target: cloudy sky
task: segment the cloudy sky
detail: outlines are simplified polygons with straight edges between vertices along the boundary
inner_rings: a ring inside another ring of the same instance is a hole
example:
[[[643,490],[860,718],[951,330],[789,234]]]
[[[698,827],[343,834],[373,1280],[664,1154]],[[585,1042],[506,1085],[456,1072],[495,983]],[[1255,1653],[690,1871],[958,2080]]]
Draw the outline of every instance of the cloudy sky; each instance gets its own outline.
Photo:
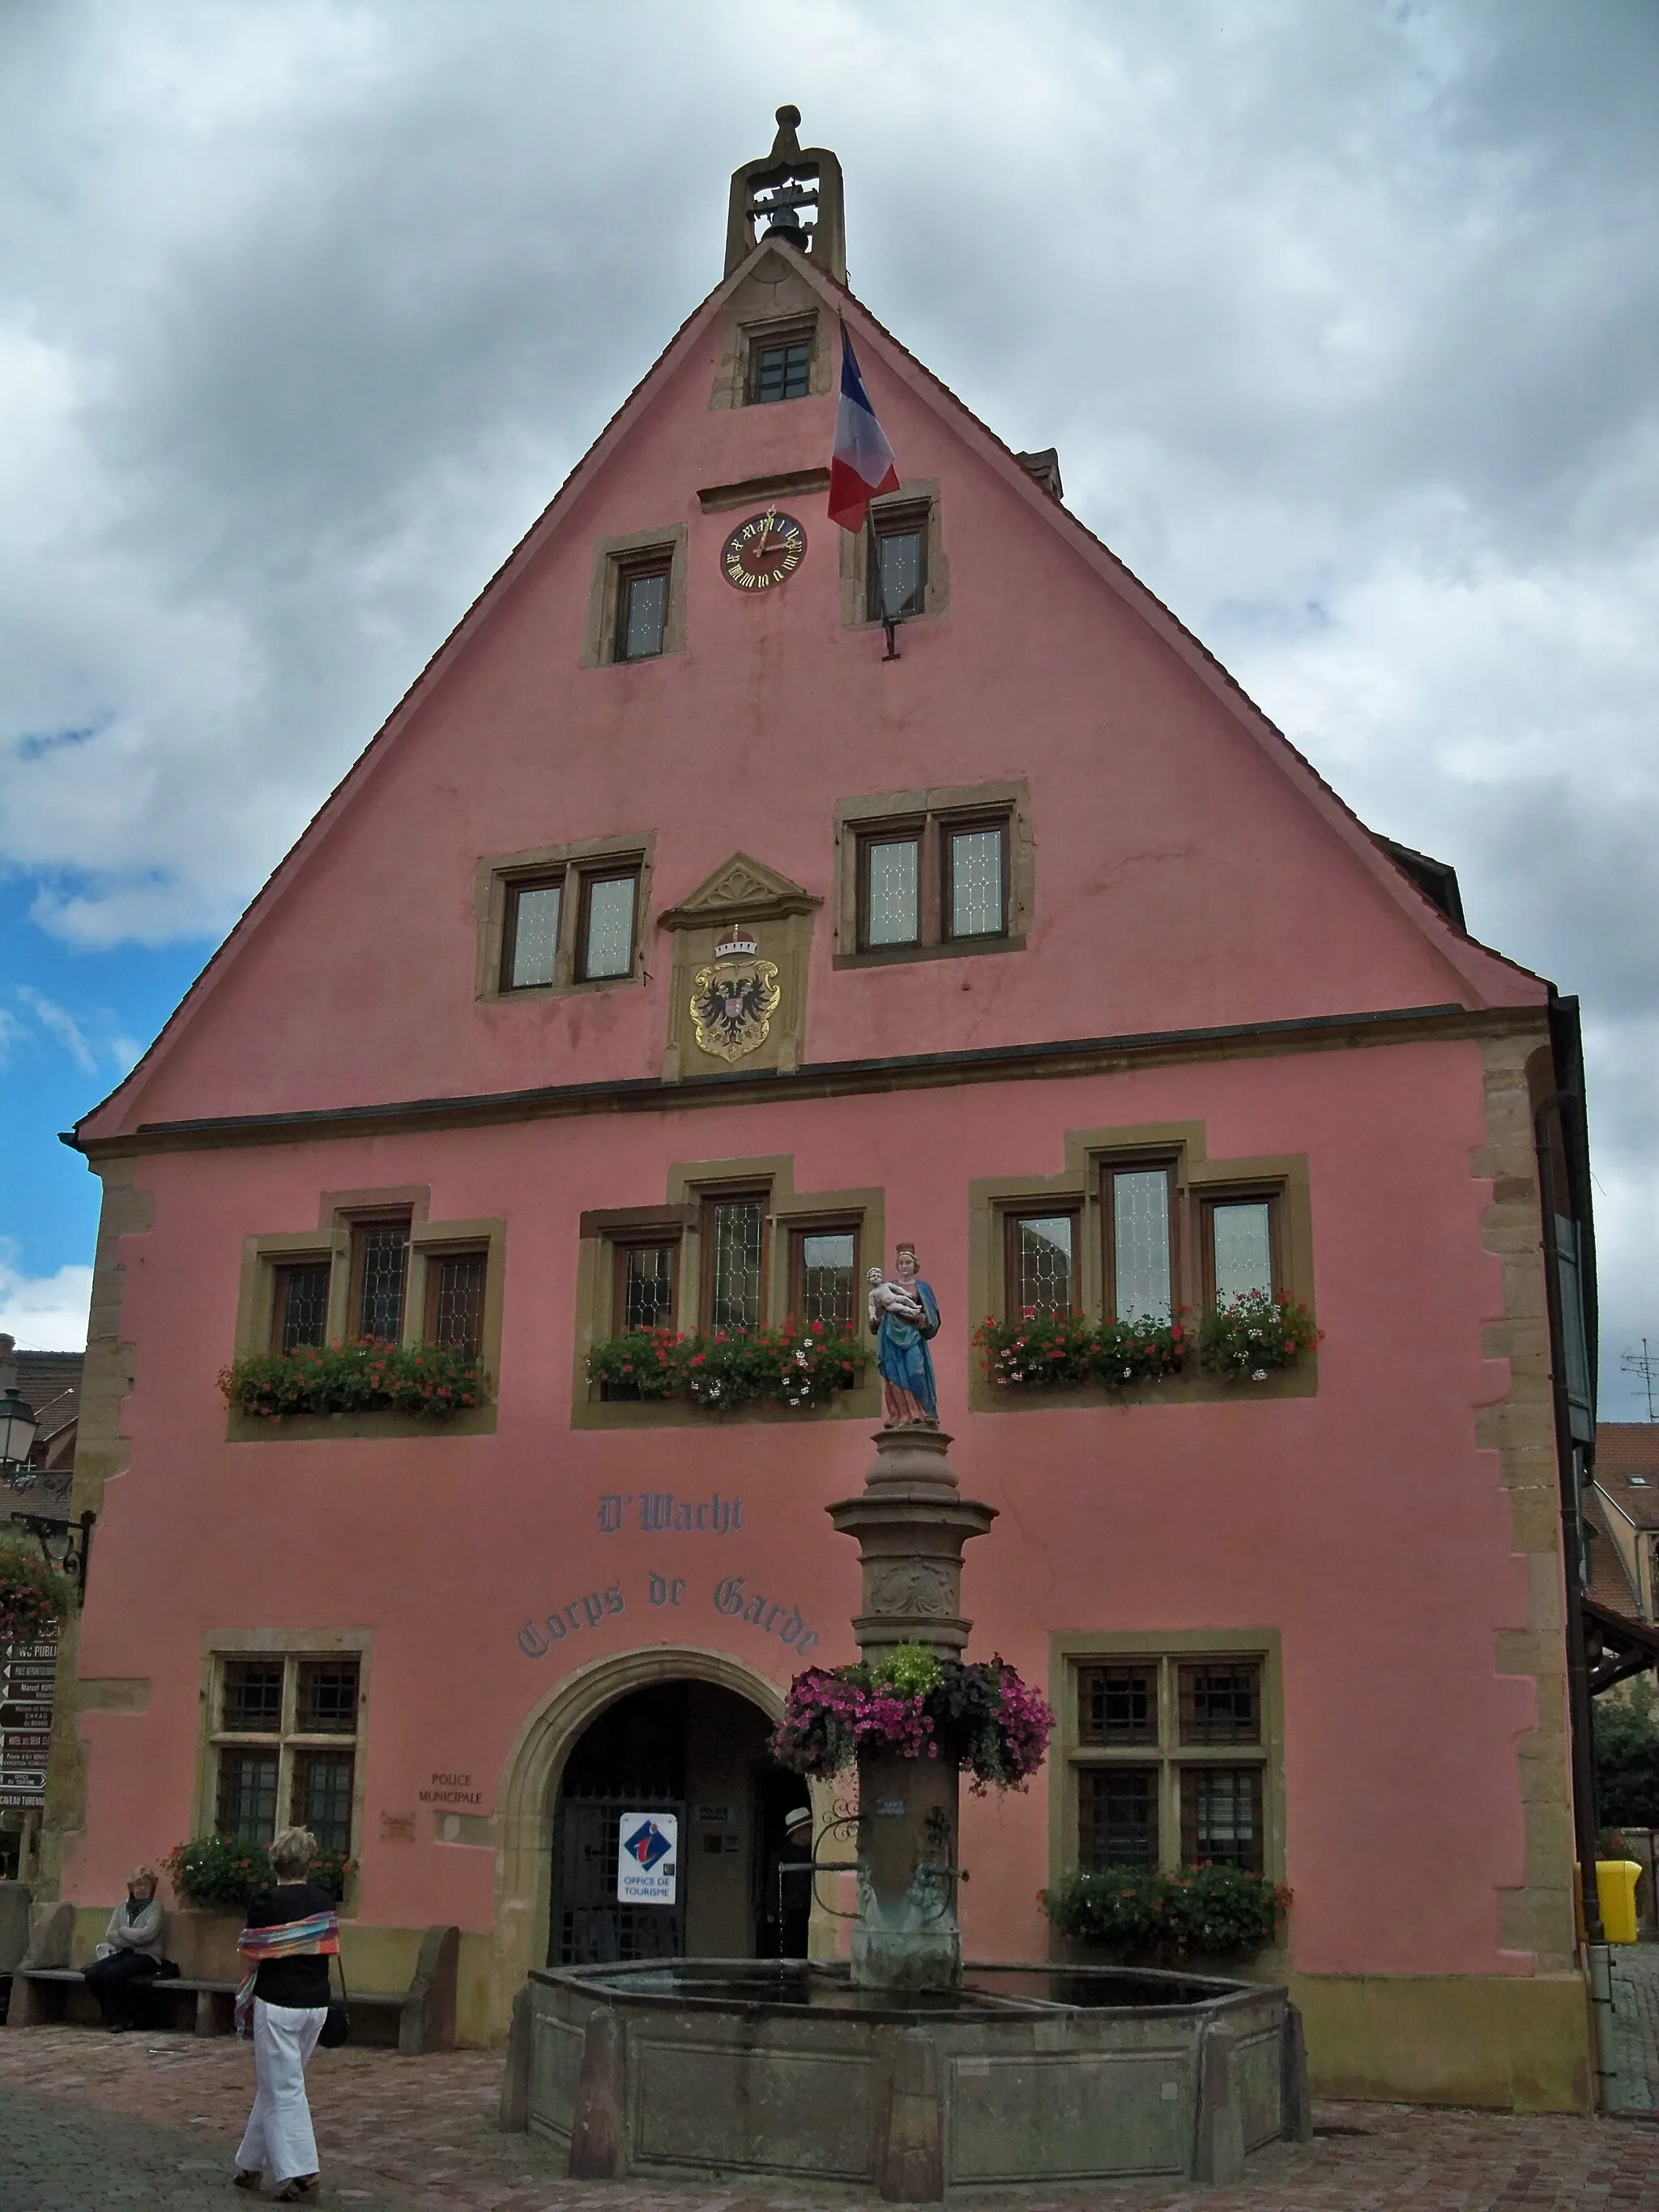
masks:
[[[1374,827],[1457,865],[1473,929],[1583,1000],[1599,1196],[1607,1413],[1646,1412],[1620,1354],[1659,1328],[1658,975],[1658,479],[1659,9],[1645,0],[957,0],[948,5],[477,0],[0,0],[0,1324],[38,1346],[82,1342],[97,1186],[55,1135],[114,1084],[305,821],[684,314],[720,277],[728,171],[769,144],[773,108],[791,99],[847,166],[850,276],[859,295],[1014,447],[1060,447],[1069,502],[1195,630]]]

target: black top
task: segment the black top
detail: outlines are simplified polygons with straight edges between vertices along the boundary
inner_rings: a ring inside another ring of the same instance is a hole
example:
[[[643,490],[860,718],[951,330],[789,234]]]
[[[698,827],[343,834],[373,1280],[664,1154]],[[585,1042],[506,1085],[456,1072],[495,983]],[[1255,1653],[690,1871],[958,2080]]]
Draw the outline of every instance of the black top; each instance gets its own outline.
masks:
[[[330,1999],[331,1958],[303,1955],[264,1960],[257,1969],[254,1995],[267,2003],[289,2008],[325,2008]],[[337,1899],[312,1882],[281,1884],[258,1893],[249,1904],[245,1924],[251,1928],[270,1928],[337,1911]]]

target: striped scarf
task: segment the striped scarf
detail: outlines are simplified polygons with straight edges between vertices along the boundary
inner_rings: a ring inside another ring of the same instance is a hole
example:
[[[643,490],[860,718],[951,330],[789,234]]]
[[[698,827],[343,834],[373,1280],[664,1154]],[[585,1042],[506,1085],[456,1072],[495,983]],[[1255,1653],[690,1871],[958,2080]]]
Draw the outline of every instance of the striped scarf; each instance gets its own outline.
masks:
[[[332,1911],[271,1927],[245,1927],[239,1936],[237,1949],[252,1963],[236,1992],[234,2009],[237,2034],[246,2035],[251,2018],[258,1966],[270,1960],[297,1955],[338,1955],[339,1947],[337,1915]]]

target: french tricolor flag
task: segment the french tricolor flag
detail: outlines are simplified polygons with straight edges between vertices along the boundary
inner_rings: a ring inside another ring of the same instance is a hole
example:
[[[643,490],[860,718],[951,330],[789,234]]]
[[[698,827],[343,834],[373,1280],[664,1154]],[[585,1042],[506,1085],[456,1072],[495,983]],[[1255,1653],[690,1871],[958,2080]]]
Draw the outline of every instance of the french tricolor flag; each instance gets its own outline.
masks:
[[[843,326],[842,381],[830,469],[828,509],[830,520],[848,532],[860,532],[865,526],[869,502],[873,496],[901,488],[893,452],[867,398],[851,343]]]

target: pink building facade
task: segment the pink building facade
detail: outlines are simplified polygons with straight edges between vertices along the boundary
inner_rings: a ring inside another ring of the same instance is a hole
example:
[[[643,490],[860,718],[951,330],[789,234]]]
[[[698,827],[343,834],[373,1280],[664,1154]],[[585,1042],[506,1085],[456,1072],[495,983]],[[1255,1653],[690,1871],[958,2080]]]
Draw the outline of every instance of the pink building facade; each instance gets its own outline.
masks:
[[[304,1819],[349,1850],[348,1965],[391,1987],[432,1923],[460,1925],[462,2036],[498,2039],[528,1966],[657,1943],[730,1957],[764,1948],[763,1865],[798,1784],[768,1771],[763,1746],[795,1668],[852,1658],[857,1559],[823,1511],[860,1485],[879,1405],[873,1369],[827,1404],[715,1409],[590,1381],[589,1352],[634,1328],[864,1328],[864,1272],[911,1240],[939,1303],[939,1411],[964,1490],[1000,1511],[964,1571],[974,1653],[1012,1660],[1060,1716],[1048,1769],[1027,1793],[965,1804],[963,1920],[970,1956],[1047,1956],[1040,1892],[1081,1861],[1234,1857],[1289,1885],[1283,1945],[1255,1962],[1304,2007],[1316,2084],[1347,2094],[1582,2107],[1593,2079],[1577,1933],[1561,1407],[1540,1212],[1537,1109],[1577,1084],[1572,1006],[1464,933],[1448,872],[1375,840],[1179,624],[1062,506],[1052,457],[1013,455],[864,311],[842,283],[834,157],[807,152],[820,228],[753,237],[768,164],[738,173],[727,269],[317,817],[131,1077],[75,1133],[106,1189],[75,1504],[100,1514],[86,1609],[64,1650],[45,1865],[90,1933],[133,1863],[194,1834]],[[975,1328],[1051,1311],[1187,1317],[1256,1286],[1312,1312],[1318,1348],[1251,1382],[1200,1369],[1116,1389],[989,1379]],[[477,1352],[488,1389],[459,1415],[228,1413],[216,1379],[232,1359],[362,1337]],[[586,1874],[617,1803],[678,1805],[686,1880],[672,1922],[641,1928]],[[903,477],[858,537],[824,516],[843,319]],[[1570,1128],[1553,1212],[1585,1229]]]

